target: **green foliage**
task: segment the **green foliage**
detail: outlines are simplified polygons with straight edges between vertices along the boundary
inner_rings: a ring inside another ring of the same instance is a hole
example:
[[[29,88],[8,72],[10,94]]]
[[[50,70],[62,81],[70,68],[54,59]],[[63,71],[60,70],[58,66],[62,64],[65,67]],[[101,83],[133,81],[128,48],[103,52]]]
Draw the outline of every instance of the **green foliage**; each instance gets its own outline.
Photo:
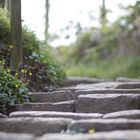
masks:
[[[10,41],[10,31],[9,27],[10,27],[9,21],[7,17],[7,13],[4,9],[0,8],[0,42],[3,43],[8,44]]]
[[[28,90],[25,84],[15,76],[11,75],[10,70],[6,70],[4,67],[4,65],[2,61],[0,63],[0,112],[6,113],[7,109],[7,107],[12,106],[15,104],[22,103],[30,101],[30,97],[28,93]]]
[[[41,42],[37,39],[36,35],[25,26],[24,25],[22,34],[23,38],[23,50],[24,56],[23,63],[24,67],[18,71],[18,78],[20,78],[23,82],[27,83],[28,81],[28,88],[31,90],[43,90],[45,86],[56,85],[60,84],[64,78],[66,76],[65,75],[62,69],[57,62],[53,61],[52,60],[52,59],[48,54],[47,52],[45,55],[44,50],[42,50]],[[1,9],[0,10],[0,60],[5,60],[5,65],[8,69],[10,66],[10,52],[12,48],[10,44],[11,44],[9,24],[9,19],[7,18],[5,10]],[[43,57],[43,61],[42,59]]]

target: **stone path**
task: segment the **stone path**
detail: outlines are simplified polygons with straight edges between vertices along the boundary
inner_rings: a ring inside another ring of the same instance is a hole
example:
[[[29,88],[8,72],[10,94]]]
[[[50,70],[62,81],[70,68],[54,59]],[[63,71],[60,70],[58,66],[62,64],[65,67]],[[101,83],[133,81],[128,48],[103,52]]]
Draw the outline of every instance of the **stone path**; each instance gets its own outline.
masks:
[[[16,105],[13,112],[11,112],[8,117],[0,113],[0,140],[131,140],[140,140],[140,81],[131,79],[119,80],[118,78],[116,82],[92,79],[84,79],[80,78],[75,80],[71,78],[70,80],[65,83],[69,86],[60,88],[53,92],[44,92],[30,93],[34,98],[34,103],[26,103],[22,105]],[[73,83],[77,85],[72,86]]]

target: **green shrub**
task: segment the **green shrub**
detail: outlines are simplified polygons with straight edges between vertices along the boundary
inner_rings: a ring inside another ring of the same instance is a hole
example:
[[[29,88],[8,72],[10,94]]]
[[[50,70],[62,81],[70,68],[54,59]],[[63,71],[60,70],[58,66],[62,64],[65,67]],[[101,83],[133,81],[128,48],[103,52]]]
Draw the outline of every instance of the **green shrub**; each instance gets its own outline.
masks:
[[[5,69],[4,70],[4,65],[2,61],[0,61],[0,112],[5,113],[6,113],[7,109],[6,111],[7,107],[8,107],[18,103],[22,103],[30,101],[31,98],[30,97],[28,93],[28,90],[25,84],[15,76],[11,75],[10,71]]]
[[[44,87],[47,86],[54,85],[60,84],[64,77],[64,73],[62,69],[56,62],[52,61],[52,57],[51,59],[47,52],[47,54],[41,53],[45,51],[43,50],[41,50],[41,43],[37,38],[35,34],[26,27],[23,27],[23,33],[22,31],[23,41],[23,55],[24,53],[23,60],[23,65],[24,65],[23,69],[19,70],[18,74],[19,74],[18,78],[22,80],[22,81],[26,83],[28,80],[28,88],[31,90],[43,90]],[[9,19],[7,18],[6,11],[2,9],[0,9],[0,60],[4,60],[6,68],[9,68],[10,66],[10,55],[11,47],[10,49],[11,44],[10,33]],[[42,56],[44,60],[42,62]]]

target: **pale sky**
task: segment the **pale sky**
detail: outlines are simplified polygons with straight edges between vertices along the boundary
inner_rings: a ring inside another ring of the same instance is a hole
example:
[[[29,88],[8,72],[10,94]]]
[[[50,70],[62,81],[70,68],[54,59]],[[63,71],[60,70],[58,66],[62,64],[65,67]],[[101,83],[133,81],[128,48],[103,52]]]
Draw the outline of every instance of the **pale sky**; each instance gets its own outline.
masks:
[[[90,11],[94,11],[93,13],[95,12],[94,16],[97,18],[99,15],[99,7],[101,4],[102,0],[50,0],[50,21],[49,26],[50,24],[49,32],[51,33],[55,33],[59,31],[60,29],[65,28],[68,24],[70,20],[76,21],[80,21],[81,22],[83,26],[90,26],[94,24],[96,25],[96,23],[90,22],[89,17],[88,19],[87,13]],[[44,19],[45,13],[45,0],[22,0],[22,19],[24,20],[23,24],[26,24],[29,28],[30,29],[35,32],[38,38],[42,40],[44,39],[44,33],[45,23]],[[135,0],[106,0],[106,4],[107,8],[111,9],[112,11],[113,12],[108,15],[110,21],[114,21],[118,16],[124,14],[122,13],[121,13],[118,7],[119,2],[125,6],[126,6],[130,4],[133,4],[137,1]],[[66,44],[69,42],[63,40],[63,43]],[[71,42],[74,41],[74,37],[72,40],[68,40]],[[59,44],[57,41],[55,44]]]

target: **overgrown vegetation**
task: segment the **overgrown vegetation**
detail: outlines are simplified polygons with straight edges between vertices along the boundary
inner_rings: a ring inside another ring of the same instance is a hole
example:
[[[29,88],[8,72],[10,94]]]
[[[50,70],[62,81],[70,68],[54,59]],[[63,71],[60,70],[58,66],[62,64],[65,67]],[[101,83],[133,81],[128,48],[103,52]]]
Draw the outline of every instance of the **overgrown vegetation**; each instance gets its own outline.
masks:
[[[48,51],[43,47],[44,50],[41,50],[42,48],[41,42],[39,41],[33,31],[32,33],[27,27],[23,27],[23,42],[24,60],[23,65],[24,65],[23,69],[19,69],[18,74],[19,72],[19,79],[20,77],[24,83],[24,81],[27,82],[28,80],[28,88],[31,90],[46,90],[45,87],[45,86],[49,87],[47,89],[49,90],[49,88],[51,85],[56,86],[60,84],[62,84],[61,83],[65,77],[65,74],[63,70],[59,64],[48,55]],[[3,9],[0,9],[0,33],[1,31],[0,40],[0,58],[1,60],[5,60],[6,64],[5,65],[8,69],[10,65],[10,51],[12,48],[10,40],[9,21],[5,12]]]
[[[61,46],[55,50],[55,53],[60,60],[64,65],[68,75],[87,76],[101,78],[114,79],[118,77],[123,77],[140,78],[140,73],[139,71],[140,67],[139,63],[140,57],[140,33],[139,35],[140,29],[140,19],[139,15],[140,7],[140,2],[139,1],[133,6],[128,6],[127,8],[121,9],[126,11],[126,15],[122,16],[117,21],[112,24],[108,24],[106,23],[99,28],[95,27],[89,28],[85,30],[83,29],[76,39],[75,43],[68,46]]]
[[[16,75],[14,76],[11,74],[9,68],[8,70],[4,68],[4,62],[2,61],[0,61],[0,112],[5,113],[7,112],[7,108],[14,105],[15,104],[20,103],[29,102],[31,99],[29,95],[27,87],[26,86],[28,85],[24,84],[21,80],[20,81]]]

